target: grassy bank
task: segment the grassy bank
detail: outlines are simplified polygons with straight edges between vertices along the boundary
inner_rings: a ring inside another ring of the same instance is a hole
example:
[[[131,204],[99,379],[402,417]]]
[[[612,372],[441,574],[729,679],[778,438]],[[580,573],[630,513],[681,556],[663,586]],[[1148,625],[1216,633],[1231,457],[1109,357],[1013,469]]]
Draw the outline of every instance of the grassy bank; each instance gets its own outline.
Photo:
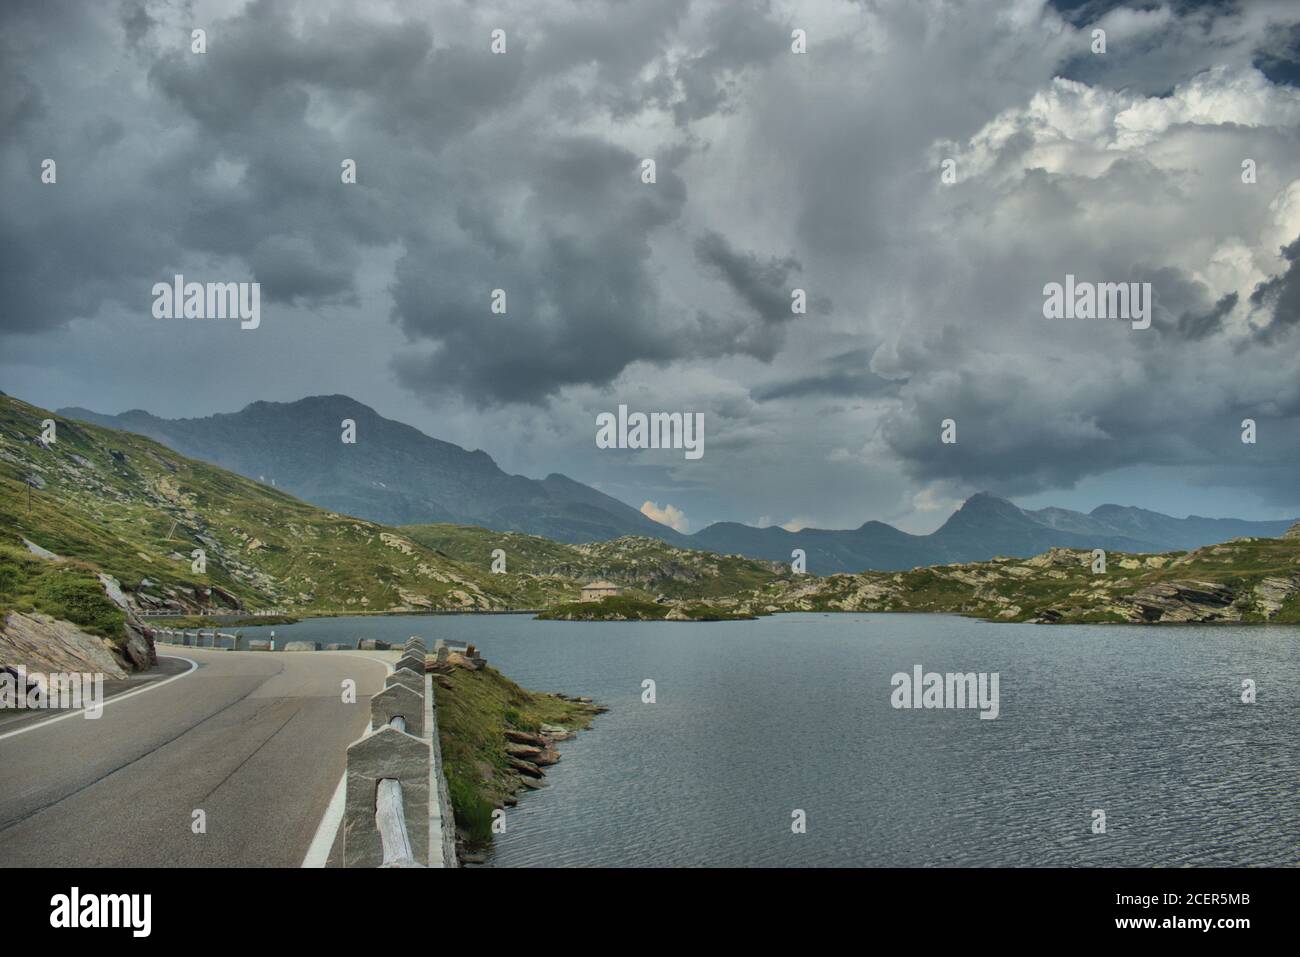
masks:
[[[556,725],[575,731],[588,727],[595,713],[593,707],[543,693],[527,691],[489,666],[477,671],[457,669],[445,677],[450,686],[435,687],[440,741],[446,775],[457,825],[473,848],[491,843],[491,814],[520,789],[519,774],[510,767],[505,734],[507,730],[537,733],[542,724]]]
[[[118,642],[125,641],[125,614],[105,594],[93,569],[79,562],[54,562],[37,557],[23,548],[0,544],[0,621],[9,611],[38,612],[73,623],[89,633]]]

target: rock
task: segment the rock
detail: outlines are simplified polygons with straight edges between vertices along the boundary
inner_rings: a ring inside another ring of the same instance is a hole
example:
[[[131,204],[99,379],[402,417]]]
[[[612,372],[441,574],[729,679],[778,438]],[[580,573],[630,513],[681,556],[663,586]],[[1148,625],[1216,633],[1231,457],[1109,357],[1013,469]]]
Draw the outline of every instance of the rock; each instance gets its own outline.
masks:
[[[568,729],[558,725],[543,723],[539,726],[542,734],[553,736],[563,733],[568,734]]]
[[[507,729],[504,733],[507,739],[518,744],[527,745],[532,745],[536,747],[543,748],[548,746],[547,740],[540,735],[528,732],[511,729]]]
[[[432,675],[432,681],[438,685],[438,686],[447,690],[454,690],[454,683],[448,677],[439,674]]]
[[[536,757],[532,758],[532,762],[540,767],[545,767],[550,766],[558,762],[561,757],[560,752],[552,748],[543,749]]]
[[[247,651],[271,651],[271,640],[252,639],[247,642]]]
[[[21,538],[23,543],[31,553],[42,559],[58,562],[63,562],[62,558],[53,552],[45,549],[25,538]]]
[[[512,756],[507,759],[509,766],[521,774],[531,778],[541,778],[544,774],[540,767],[530,762]]]
[[[31,672],[60,672],[103,673],[106,678],[126,678],[128,659],[107,640],[83,632],[75,625],[38,612],[8,612],[0,626],[0,660],[11,665],[23,665]]]
[[[1290,527],[1281,537],[1285,539],[1300,539],[1300,522],[1297,522]]]
[[[1269,577],[1265,578],[1255,586],[1253,592],[1260,610],[1265,618],[1270,618],[1282,609],[1285,602],[1293,595],[1300,591],[1300,576],[1288,579],[1277,577]]]
[[[350,650],[350,646],[343,643],[329,643],[324,646],[324,650],[329,651],[333,651]]]
[[[537,760],[546,750],[544,746],[537,746],[507,742],[505,746],[506,753],[513,758],[517,758],[535,763],[541,763]]]
[[[447,657],[446,664],[451,666],[466,669],[464,670],[475,671],[479,670],[479,666],[462,654],[455,652],[450,652]]]
[[[313,641],[291,641],[284,644],[284,652],[296,652],[317,651],[321,650],[321,643]]]
[[[524,787],[530,790],[539,790],[548,786],[547,782],[539,778],[534,778],[530,776],[524,776],[519,778],[519,783]]]
[[[128,638],[122,648],[122,652],[138,672],[147,670],[157,665],[157,655],[151,631],[141,624],[132,616],[128,616],[125,626]]]
[[[1141,620],[1149,622],[1179,622],[1240,620],[1241,612],[1232,606],[1235,596],[1232,590],[1221,583],[1190,580],[1177,580],[1148,585],[1129,596],[1116,599],[1132,607]]]
[[[365,650],[374,651],[389,650],[392,644],[386,641],[375,639],[361,639],[358,644],[358,650]]]

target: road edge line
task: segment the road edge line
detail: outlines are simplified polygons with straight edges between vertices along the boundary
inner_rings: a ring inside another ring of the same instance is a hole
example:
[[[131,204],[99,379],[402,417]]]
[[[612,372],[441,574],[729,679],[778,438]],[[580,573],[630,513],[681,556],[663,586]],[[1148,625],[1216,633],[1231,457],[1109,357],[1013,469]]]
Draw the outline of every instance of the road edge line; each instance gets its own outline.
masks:
[[[159,658],[171,658],[189,663],[190,667],[187,671],[121,694],[111,697],[102,703],[101,709],[118,702],[164,686],[171,682],[187,676],[197,670],[198,662],[192,659],[176,655],[158,655]],[[0,740],[2,740],[45,727],[57,722],[83,714],[87,710],[83,707],[74,711],[70,711],[10,732],[0,733]]]

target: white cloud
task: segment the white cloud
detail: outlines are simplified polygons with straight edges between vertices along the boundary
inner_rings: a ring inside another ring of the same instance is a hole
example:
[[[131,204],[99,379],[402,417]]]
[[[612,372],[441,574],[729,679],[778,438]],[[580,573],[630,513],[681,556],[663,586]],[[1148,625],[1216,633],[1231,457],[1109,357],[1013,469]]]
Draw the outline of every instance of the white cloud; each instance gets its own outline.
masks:
[[[676,507],[670,504],[665,504],[662,508],[652,501],[648,500],[643,503],[640,510],[642,514],[681,533],[689,533],[689,521],[684,513]]]

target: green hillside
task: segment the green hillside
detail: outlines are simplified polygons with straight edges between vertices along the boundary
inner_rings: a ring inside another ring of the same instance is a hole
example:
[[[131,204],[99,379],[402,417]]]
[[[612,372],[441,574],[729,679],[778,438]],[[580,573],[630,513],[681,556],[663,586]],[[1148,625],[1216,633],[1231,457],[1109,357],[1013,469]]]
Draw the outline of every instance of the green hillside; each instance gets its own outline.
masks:
[[[436,524],[403,526],[400,532],[442,556],[453,557],[478,572],[491,573],[495,548],[504,551],[506,574],[494,576],[513,594],[526,596],[531,608],[577,599],[580,584],[599,579],[612,581],[647,599],[663,596],[675,601],[728,597],[764,587],[779,576],[784,567],[773,562],[678,548],[654,538],[630,536],[608,541],[571,545],[532,535],[497,531],[471,526]]]
[[[515,599],[501,583],[419,545],[396,530],[310,506],[268,486],[185,457],[141,436],[71,421],[4,395],[0,400],[0,545],[7,546],[5,566],[15,580],[23,567],[10,559],[26,548],[24,538],[40,548],[112,574],[142,608],[167,606],[186,611],[210,608],[285,608],[309,612],[402,610],[428,608],[494,609],[511,606]],[[204,549],[207,567],[201,572],[192,571],[192,550]],[[41,441],[43,420],[56,421],[55,442]]]

